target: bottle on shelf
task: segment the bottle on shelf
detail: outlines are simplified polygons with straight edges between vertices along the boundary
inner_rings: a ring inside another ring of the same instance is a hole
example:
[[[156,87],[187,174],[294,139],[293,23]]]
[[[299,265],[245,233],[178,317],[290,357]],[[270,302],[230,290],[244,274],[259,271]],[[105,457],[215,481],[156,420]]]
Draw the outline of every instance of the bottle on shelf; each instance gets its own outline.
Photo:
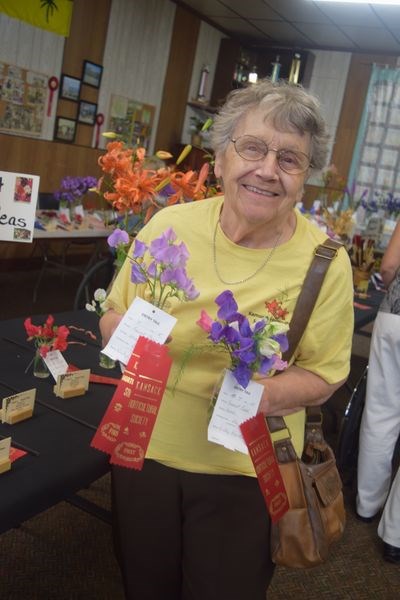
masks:
[[[275,82],[279,80],[280,70],[281,68],[280,57],[281,56],[277,55],[275,60],[272,64],[273,69],[272,70],[271,79],[274,83]]]
[[[301,58],[300,54],[296,53],[295,53],[291,63],[290,71],[289,76],[289,82],[292,83],[297,84],[299,80],[300,69],[301,63]]]

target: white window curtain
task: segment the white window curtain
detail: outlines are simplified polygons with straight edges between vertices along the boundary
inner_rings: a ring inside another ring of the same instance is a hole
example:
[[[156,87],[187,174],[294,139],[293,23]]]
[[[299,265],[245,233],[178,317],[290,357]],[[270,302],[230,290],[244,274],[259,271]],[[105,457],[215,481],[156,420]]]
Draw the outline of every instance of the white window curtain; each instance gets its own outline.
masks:
[[[400,69],[373,65],[367,96],[357,138],[348,180],[350,192],[347,198],[348,204],[360,204],[369,213],[374,213],[385,219],[397,219],[400,213]]]

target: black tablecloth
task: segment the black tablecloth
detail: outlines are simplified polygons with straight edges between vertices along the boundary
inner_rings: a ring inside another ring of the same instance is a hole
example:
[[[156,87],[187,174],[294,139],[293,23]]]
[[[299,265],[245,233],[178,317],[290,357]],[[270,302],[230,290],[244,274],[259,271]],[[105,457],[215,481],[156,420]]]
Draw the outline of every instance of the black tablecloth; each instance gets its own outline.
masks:
[[[33,418],[11,425],[0,422],[0,435],[4,437],[11,436],[14,446],[27,447],[33,451],[14,462],[10,471],[0,475],[0,533],[42,511],[90,484],[108,471],[109,463],[106,455],[90,447],[90,442],[114,392],[116,386],[90,383],[89,389],[84,396],[67,399],[57,398],[53,393],[54,379],[50,377],[42,380],[34,377],[31,369],[24,373],[34,354],[34,343],[27,341],[22,318],[0,322],[0,399],[18,392],[36,387],[37,393]],[[92,373],[119,378],[121,374],[118,369],[106,370],[99,367],[99,344],[84,333],[72,330],[71,341],[80,341],[79,345],[71,343],[63,354],[66,360],[79,368],[90,368]],[[86,311],[55,314],[55,324],[80,327],[98,334],[98,316]],[[31,318],[35,325],[42,325],[47,315]]]
[[[354,297],[354,302],[366,308],[354,307],[354,317],[355,315],[354,331],[357,332],[375,319],[377,313],[384,296],[385,292],[377,290],[370,285],[366,298],[360,297],[356,295]]]

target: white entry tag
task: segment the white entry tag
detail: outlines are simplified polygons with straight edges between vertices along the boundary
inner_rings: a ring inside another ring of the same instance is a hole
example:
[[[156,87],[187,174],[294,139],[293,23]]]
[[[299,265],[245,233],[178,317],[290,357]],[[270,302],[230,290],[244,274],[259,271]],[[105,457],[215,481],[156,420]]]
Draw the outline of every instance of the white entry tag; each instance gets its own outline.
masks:
[[[44,361],[55,381],[57,382],[58,376],[66,373],[68,369],[68,364],[59,350],[55,350],[47,353],[46,357],[43,358]]]
[[[102,352],[111,358],[127,364],[138,339],[141,335],[152,341],[162,344],[165,342],[177,321],[177,319],[146,301],[138,297],[136,297],[125,314]]]
[[[217,398],[208,428],[208,440],[221,445],[231,450],[235,450],[243,453],[248,454],[247,446],[243,438],[239,427],[241,423],[256,415],[264,388],[260,383],[250,381],[246,389],[239,384],[237,382],[231,371],[227,370],[219,394]]]

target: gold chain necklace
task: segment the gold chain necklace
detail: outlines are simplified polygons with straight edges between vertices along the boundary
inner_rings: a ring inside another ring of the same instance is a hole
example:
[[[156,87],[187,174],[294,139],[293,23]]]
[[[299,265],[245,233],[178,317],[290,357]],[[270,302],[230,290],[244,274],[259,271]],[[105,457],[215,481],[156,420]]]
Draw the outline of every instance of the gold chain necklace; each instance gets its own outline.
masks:
[[[213,260],[215,272],[218,278],[223,284],[228,285],[237,285],[245,282],[249,280],[255,276],[265,267],[272,257],[282,235],[282,231],[278,233],[275,242],[273,246],[269,251],[265,259],[261,265],[256,269],[256,271],[247,277],[237,281],[226,281],[221,275],[218,268],[217,261],[216,240],[219,221],[218,219],[214,230],[213,241]]]

